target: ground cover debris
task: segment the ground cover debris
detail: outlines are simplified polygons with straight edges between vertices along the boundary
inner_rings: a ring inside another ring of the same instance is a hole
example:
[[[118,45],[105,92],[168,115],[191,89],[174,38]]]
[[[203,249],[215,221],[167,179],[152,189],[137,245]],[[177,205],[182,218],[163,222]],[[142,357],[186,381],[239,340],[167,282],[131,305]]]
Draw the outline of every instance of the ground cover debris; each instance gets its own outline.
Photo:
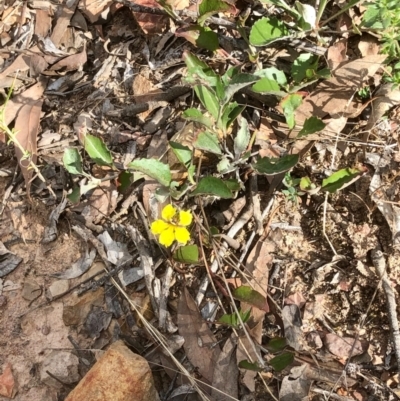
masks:
[[[0,10],[0,399],[52,401],[82,399],[210,400],[336,400],[343,401],[396,400],[400,398],[398,313],[399,251],[399,152],[400,12],[392,0],[331,2],[211,0],[163,0],[29,1],[6,0]],[[128,374],[148,378],[137,385],[121,386]]]

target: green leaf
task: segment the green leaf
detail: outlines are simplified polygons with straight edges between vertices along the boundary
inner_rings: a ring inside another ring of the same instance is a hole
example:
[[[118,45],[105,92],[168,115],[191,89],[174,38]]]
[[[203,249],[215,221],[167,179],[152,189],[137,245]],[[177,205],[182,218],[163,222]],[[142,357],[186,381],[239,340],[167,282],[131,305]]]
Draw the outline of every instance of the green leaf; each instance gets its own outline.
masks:
[[[280,104],[283,110],[284,116],[285,114],[286,121],[290,129],[294,128],[295,124],[295,118],[294,120],[295,115],[294,113],[297,108],[301,105],[302,101],[302,96],[301,96],[297,94],[291,94],[286,97],[282,100]]]
[[[197,138],[193,145],[196,149],[198,149],[219,155],[223,154],[222,153],[217,136],[209,131],[199,133]]]
[[[127,171],[123,171],[119,174],[118,181],[119,185],[118,186],[118,192],[122,193],[126,193],[126,192],[130,187],[133,181],[133,175],[131,172]]]
[[[194,108],[190,108],[186,110],[185,110],[182,115],[186,120],[197,122],[207,127],[208,128],[212,128],[213,124],[212,120],[204,115],[200,110]]]
[[[102,139],[89,134],[86,134],[84,141],[84,146],[85,150],[93,161],[98,165],[103,166],[110,165],[114,164],[113,163],[112,157],[110,152],[105,144]]]
[[[69,173],[76,175],[83,174],[82,161],[81,156],[78,150],[74,148],[67,148],[64,150],[63,161],[64,166]]]
[[[297,164],[299,157],[298,155],[287,155],[279,159],[275,158],[262,157],[258,159],[252,166],[259,174],[273,175],[281,173],[289,170]]]
[[[187,246],[182,246],[177,249],[173,254],[173,258],[178,262],[186,264],[193,264],[198,263],[199,259],[199,253],[197,245],[185,245]]]
[[[172,177],[169,165],[163,163],[155,159],[137,159],[132,162],[128,164],[128,168],[132,169],[137,170],[158,181],[161,185],[168,186],[170,185]]]
[[[305,121],[303,127],[300,132],[299,131],[298,137],[303,137],[320,131],[324,129],[326,125],[323,121],[316,117],[312,116]]]
[[[259,77],[255,75],[241,73],[234,76],[233,77],[226,88],[225,87],[225,92],[223,102],[224,104],[228,103],[234,94],[243,88],[259,80]]]
[[[274,17],[266,18],[264,17],[259,20],[255,22],[251,29],[249,39],[251,45],[256,46],[262,46],[267,44],[271,41],[278,38],[286,36],[289,32],[283,22]]]
[[[238,160],[242,154],[247,148],[249,144],[250,138],[250,132],[247,121],[243,116],[240,120],[240,128],[237,133],[234,142],[234,147],[235,159]]]
[[[239,327],[240,325],[241,324],[237,314],[235,313],[231,313],[233,314],[225,314],[218,319],[218,323],[225,324],[231,326],[235,328]],[[249,320],[251,313],[251,309],[250,309],[246,312],[239,311],[240,316],[243,323],[245,323]]]
[[[198,19],[198,23],[202,25],[208,17],[216,13],[230,11],[231,7],[228,3],[221,0],[204,0],[200,3],[199,8],[200,19],[199,17]]]
[[[320,188],[316,188],[318,187],[311,181],[311,179],[307,176],[301,178],[299,185],[300,190],[303,191],[307,192],[314,193],[318,192]]]
[[[307,78],[311,78],[315,75],[318,65],[318,57],[309,53],[303,53],[305,54],[300,54],[298,58],[294,62],[292,66],[291,74],[295,82],[300,83],[303,79]]]
[[[191,53],[187,51],[185,51],[182,56],[187,66],[188,71],[187,72],[187,76],[185,77],[185,81],[191,84],[195,83],[200,79],[204,81],[210,85],[215,88],[217,79],[217,74],[205,63]]]
[[[196,44],[198,47],[206,49],[210,51],[214,51],[218,49],[219,48],[219,44],[218,35],[209,28],[207,27],[199,27],[199,34],[197,40],[196,39]]]
[[[344,168],[334,173],[330,176],[322,181],[322,189],[330,193],[334,193],[350,185],[356,181],[365,172],[360,170],[351,168]]]
[[[170,141],[169,144],[172,150],[179,161],[182,164],[187,168],[190,166],[192,159],[192,152],[190,148],[181,144],[176,142]]]
[[[239,183],[236,179],[226,179],[228,180],[224,180],[225,185],[232,191],[237,191],[241,189],[241,187]]]
[[[260,372],[263,370],[263,369],[258,366],[257,363],[252,363],[246,360],[243,360],[238,363],[239,368],[240,368],[253,371]]]
[[[228,158],[224,157],[223,157],[219,163],[217,165],[217,170],[218,172],[223,174],[229,171],[231,167],[231,164]]]
[[[262,78],[268,78],[269,80],[276,81],[280,86],[284,86],[287,85],[287,79],[285,73],[275,67],[267,67],[269,68],[262,69],[255,72],[254,75],[258,76]]]
[[[257,93],[265,93],[276,92],[280,92],[280,87],[276,81],[269,78],[262,78],[252,86],[252,90]]]
[[[248,286],[240,286],[232,291],[232,297],[240,301],[246,302],[266,312],[270,312],[266,298],[258,292],[254,290]]]
[[[305,30],[314,29],[316,26],[316,20],[317,18],[316,11],[314,7],[308,4],[303,4],[296,0],[295,4],[302,18],[301,19],[300,24],[302,29]]]
[[[71,193],[67,195],[68,200],[73,203],[75,204],[79,202],[81,195],[80,189],[81,188],[77,187],[76,188],[75,187]]]
[[[236,101],[231,103],[228,103],[225,107],[221,118],[220,127],[222,129],[226,132],[231,125],[245,108],[245,106],[239,106]]]
[[[195,91],[197,96],[202,104],[207,110],[214,118],[216,120],[218,119],[220,104],[216,96],[210,89],[205,86],[201,85],[196,85],[194,88]]]
[[[287,342],[285,338],[279,337],[275,337],[270,340],[266,346],[266,347],[271,353],[275,353],[281,351],[287,346]]]
[[[294,359],[294,354],[289,352],[285,352],[273,358],[269,361],[269,363],[273,368],[275,371],[279,372],[286,368],[288,366],[293,363]]]
[[[202,178],[199,182],[196,189],[192,192],[192,196],[199,195],[214,195],[221,198],[229,199],[233,197],[232,193],[224,182],[224,181],[216,177],[208,176],[209,177]]]

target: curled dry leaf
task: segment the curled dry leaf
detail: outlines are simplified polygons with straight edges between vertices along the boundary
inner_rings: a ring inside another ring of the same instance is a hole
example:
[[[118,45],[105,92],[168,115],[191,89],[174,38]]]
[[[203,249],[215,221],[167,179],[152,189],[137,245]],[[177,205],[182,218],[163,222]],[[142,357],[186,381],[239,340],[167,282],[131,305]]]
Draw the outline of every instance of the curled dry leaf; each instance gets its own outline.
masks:
[[[83,66],[87,61],[87,56],[85,46],[81,52],[64,58],[53,65],[51,66],[50,71],[60,71],[58,70],[68,71],[81,70]]]

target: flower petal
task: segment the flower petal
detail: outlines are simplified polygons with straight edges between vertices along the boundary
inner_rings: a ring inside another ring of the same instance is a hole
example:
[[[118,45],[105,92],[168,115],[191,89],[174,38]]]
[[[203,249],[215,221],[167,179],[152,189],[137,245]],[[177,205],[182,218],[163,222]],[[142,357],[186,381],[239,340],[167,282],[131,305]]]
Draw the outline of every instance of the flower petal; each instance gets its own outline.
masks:
[[[179,225],[184,226],[189,226],[192,222],[193,217],[191,211],[180,211],[179,214]]]
[[[169,204],[165,206],[162,211],[162,218],[167,221],[170,222],[176,214],[177,212],[176,208],[173,205]]]
[[[178,242],[183,245],[185,245],[190,239],[190,235],[189,231],[186,228],[182,227],[176,227],[175,230],[175,237]]]
[[[151,232],[155,235],[161,234],[164,231],[169,227],[169,224],[162,220],[155,220],[151,225]]]
[[[175,237],[175,230],[174,226],[170,225],[169,226],[169,227],[160,234],[159,240],[160,244],[165,246],[167,247],[171,246],[174,241]]]

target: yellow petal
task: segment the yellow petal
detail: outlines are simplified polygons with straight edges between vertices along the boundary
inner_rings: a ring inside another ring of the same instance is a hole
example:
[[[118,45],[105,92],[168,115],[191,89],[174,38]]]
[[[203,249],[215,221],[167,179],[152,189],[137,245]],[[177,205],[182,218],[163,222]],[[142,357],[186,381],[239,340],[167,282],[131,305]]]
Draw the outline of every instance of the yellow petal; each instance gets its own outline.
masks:
[[[189,211],[180,211],[179,216],[179,225],[184,226],[188,226],[191,224],[192,220],[193,217],[191,212]]]
[[[175,237],[178,242],[184,245],[190,240],[190,234],[188,230],[186,228],[182,227],[176,227],[175,230]]]
[[[167,247],[171,246],[174,241],[175,237],[175,232],[174,226],[170,225],[169,226],[169,227],[160,234],[159,240],[160,244],[161,244]]]
[[[151,225],[151,232],[155,235],[161,234],[164,230],[165,231],[169,226],[170,225],[162,220],[155,220]]]
[[[176,209],[173,205],[169,204],[164,207],[162,211],[162,218],[167,221],[170,222],[176,214],[177,210]]]

